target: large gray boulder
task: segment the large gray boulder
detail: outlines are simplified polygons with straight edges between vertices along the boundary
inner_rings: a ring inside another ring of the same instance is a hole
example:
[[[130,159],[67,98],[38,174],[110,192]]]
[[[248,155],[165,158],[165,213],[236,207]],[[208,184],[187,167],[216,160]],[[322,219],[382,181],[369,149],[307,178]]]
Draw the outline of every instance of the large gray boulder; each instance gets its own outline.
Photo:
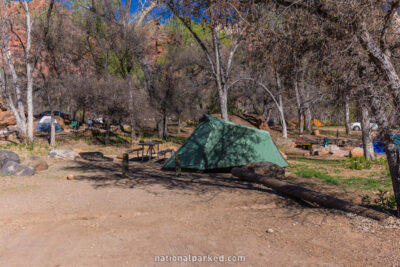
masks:
[[[25,176],[31,176],[35,174],[35,170],[32,168],[28,166],[17,163],[12,161],[8,161],[3,167],[0,171],[0,174],[5,175]]]
[[[48,157],[52,158],[68,160],[75,160],[75,159],[80,157],[78,153],[72,149],[51,149],[48,154]]]
[[[281,167],[270,162],[253,162],[255,163],[250,163],[242,167],[242,168],[254,173],[262,175],[273,178],[285,178],[285,169]]]
[[[0,168],[4,168],[3,167],[6,163],[11,161],[12,162],[20,163],[20,159],[18,155],[18,154],[15,153],[11,151],[7,150],[0,150]]]

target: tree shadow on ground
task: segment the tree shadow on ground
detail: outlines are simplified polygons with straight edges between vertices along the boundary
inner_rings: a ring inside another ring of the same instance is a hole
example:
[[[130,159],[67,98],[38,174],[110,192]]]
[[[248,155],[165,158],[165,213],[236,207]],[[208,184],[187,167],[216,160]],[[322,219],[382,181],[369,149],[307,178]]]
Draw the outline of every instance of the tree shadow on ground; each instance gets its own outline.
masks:
[[[184,194],[199,195],[210,194],[212,199],[218,194],[222,192],[237,192],[242,190],[249,191],[257,191],[271,194],[278,196],[273,200],[277,206],[293,210],[286,215],[289,217],[297,216],[307,209],[315,207],[298,199],[289,197],[267,188],[260,185],[240,180],[235,178],[229,173],[213,173],[191,172],[182,172],[178,178],[174,171],[161,171],[162,162],[146,161],[130,161],[129,172],[124,178],[122,175],[122,163],[118,160],[111,162],[88,161],[79,159],[75,162],[74,166],[67,166],[63,170],[74,172],[76,180],[82,180],[92,182],[94,188],[116,187],[120,188],[129,189],[135,188],[142,189],[151,194],[159,194],[159,190],[152,186],[160,186],[164,189],[168,190],[172,190],[177,194]]]

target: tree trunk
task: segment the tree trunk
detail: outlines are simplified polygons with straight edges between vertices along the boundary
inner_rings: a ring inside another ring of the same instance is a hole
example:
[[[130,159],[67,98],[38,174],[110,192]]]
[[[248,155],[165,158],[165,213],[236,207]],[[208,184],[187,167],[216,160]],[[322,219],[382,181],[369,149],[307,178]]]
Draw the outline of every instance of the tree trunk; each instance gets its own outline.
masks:
[[[106,130],[105,145],[110,145],[110,122],[108,118],[105,118]]]
[[[130,116],[131,137],[131,145],[133,145],[136,139],[135,125],[134,106],[134,102],[133,91],[134,89],[132,85],[132,82],[129,78],[128,83],[130,96],[129,98]]]
[[[283,90],[279,74],[276,70],[275,73],[275,77],[278,89],[278,101],[279,105],[278,110],[280,114],[280,118],[282,129],[282,136],[283,138],[287,138],[287,127],[285,119],[283,107],[282,92]]]
[[[372,109],[377,120],[381,133],[382,140],[385,150],[391,175],[394,194],[397,205],[397,215],[400,216],[400,155],[394,140],[393,134],[391,130],[389,121],[384,111],[384,103],[379,99],[381,98],[375,96],[376,92],[372,87],[367,87],[367,91],[372,96],[370,101]],[[395,103],[400,103],[400,79],[389,55],[383,53],[372,37],[364,24],[360,32],[359,38],[360,42],[377,67],[384,72],[389,83],[389,89],[393,98]]]
[[[384,109],[384,105],[379,97],[371,97],[370,101],[371,107],[376,119],[380,129],[381,135],[381,139],[384,145],[384,147],[387,158],[391,176],[394,194],[396,200],[397,206],[397,215],[400,216],[400,155],[399,150],[396,145],[394,139],[393,132],[392,132],[388,118],[385,113]],[[374,94],[373,88],[368,88],[368,94]]]
[[[182,133],[181,132],[181,116],[179,113],[178,118],[178,134]]]
[[[307,69],[308,59],[305,55],[302,59],[302,68],[300,72],[299,79],[298,88],[299,98],[301,102],[302,112],[303,112],[304,124],[305,130],[310,131],[312,130],[311,123],[312,118],[308,100],[305,89],[306,87],[305,75]]]
[[[219,34],[218,30],[214,27],[212,34],[213,38],[213,42],[215,53],[215,68],[214,73],[216,80],[218,91],[220,104],[221,114],[222,119],[227,120],[229,120],[228,114],[227,95],[227,88],[222,66],[223,62],[221,62],[222,53],[221,52],[221,47],[219,41]]]
[[[29,5],[24,1],[24,6],[26,18],[26,37],[25,60],[26,69],[27,87],[27,103],[28,127],[27,131],[28,137],[29,142],[33,142],[33,75],[32,77],[33,68],[29,58],[31,50],[31,36],[32,24],[30,14]]]
[[[159,138],[163,138],[163,119],[159,119],[157,122],[157,128],[158,136]]]
[[[84,107],[82,111],[81,124],[84,124],[85,122],[85,115],[86,111]]]
[[[346,201],[342,200],[326,195],[322,194],[306,188],[291,184],[285,182],[280,180],[269,177],[262,176],[241,168],[236,167],[231,170],[233,175],[247,181],[261,184],[271,188],[279,192],[308,202],[315,203],[328,208],[332,208],[352,213],[371,218],[377,220],[383,220],[389,217],[387,214],[370,209],[350,203]]]
[[[27,71],[29,71],[28,75],[27,76],[27,107],[28,125],[28,138],[29,142],[33,142],[34,141],[33,132],[33,81],[31,68],[30,64],[26,64],[30,67],[27,67]]]
[[[304,110],[304,114],[305,128],[308,131],[312,131],[312,116],[311,111],[309,107],[310,106],[306,106]]]
[[[362,103],[360,106],[361,120],[362,135],[362,139],[364,151],[364,155],[367,161],[368,160],[375,160],[375,156],[372,139],[371,138],[371,128],[369,112],[366,103]]]
[[[168,116],[169,115],[165,114],[163,120],[163,139],[166,139],[168,136]]]
[[[296,100],[298,115],[299,131],[299,135],[302,135],[303,133],[303,118],[302,103],[300,97],[298,85],[297,79],[296,77],[294,81],[294,85],[296,96]]]
[[[55,145],[55,125],[54,112],[55,111],[51,110],[51,123],[50,128],[51,126],[50,131],[50,146],[54,147]]]
[[[349,98],[346,94],[345,103],[345,122],[346,134],[349,135],[351,130],[350,127],[350,113],[349,102]]]
[[[270,107],[267,111],[266,115],[265,116],[267,123],[271,118],[272,109]]]

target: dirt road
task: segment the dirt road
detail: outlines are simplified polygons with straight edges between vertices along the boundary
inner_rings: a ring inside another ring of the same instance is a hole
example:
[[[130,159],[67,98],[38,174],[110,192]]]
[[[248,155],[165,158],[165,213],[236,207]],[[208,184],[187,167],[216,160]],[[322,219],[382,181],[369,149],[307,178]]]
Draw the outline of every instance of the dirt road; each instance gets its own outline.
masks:
[[[233,256],[245,256],[246,263],[228,263],[237,266],[400,266],[400,230],[369,226],[370,222],[361,222],[360,218],[351,218],[345,215],[317,208],[309,207],[275,194],[266,188],[234,180],[228,175],[190,173],[177,178],[171,173],[166,173],[153,169],[160,166],[153,164],[132,163],[130,178],[121,178],[116,171],[119,166],[112,162],[100,166],[96,163],[78,162],[52,162],[49,169],[30,178],[0,177],[0,266],[199,266],[223,265],[209,262],[197,263],[156,263],[154,257],[158,255],[192,255]],[[70,173],[77,175],[77,180],[68,180],[61,178]]]

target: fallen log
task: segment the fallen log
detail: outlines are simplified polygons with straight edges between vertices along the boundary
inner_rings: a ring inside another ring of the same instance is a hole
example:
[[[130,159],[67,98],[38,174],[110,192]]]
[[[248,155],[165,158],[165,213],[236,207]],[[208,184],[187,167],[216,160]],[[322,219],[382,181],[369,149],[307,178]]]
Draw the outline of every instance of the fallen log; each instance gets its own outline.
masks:
[[[232,169],[232,174],[237,177],[243,180],[247,181],[261,184],[273,189],[281,193],[313,203],[317,204],[324,207],[340,210],[351,213],[381,221],[389,217],[389,215],[378,211],[357,205],[320,193],[314,191],[303,187],[287,183],[278,179],[270,178],[263,176],[247,170],[240,168],[236,167]]]

